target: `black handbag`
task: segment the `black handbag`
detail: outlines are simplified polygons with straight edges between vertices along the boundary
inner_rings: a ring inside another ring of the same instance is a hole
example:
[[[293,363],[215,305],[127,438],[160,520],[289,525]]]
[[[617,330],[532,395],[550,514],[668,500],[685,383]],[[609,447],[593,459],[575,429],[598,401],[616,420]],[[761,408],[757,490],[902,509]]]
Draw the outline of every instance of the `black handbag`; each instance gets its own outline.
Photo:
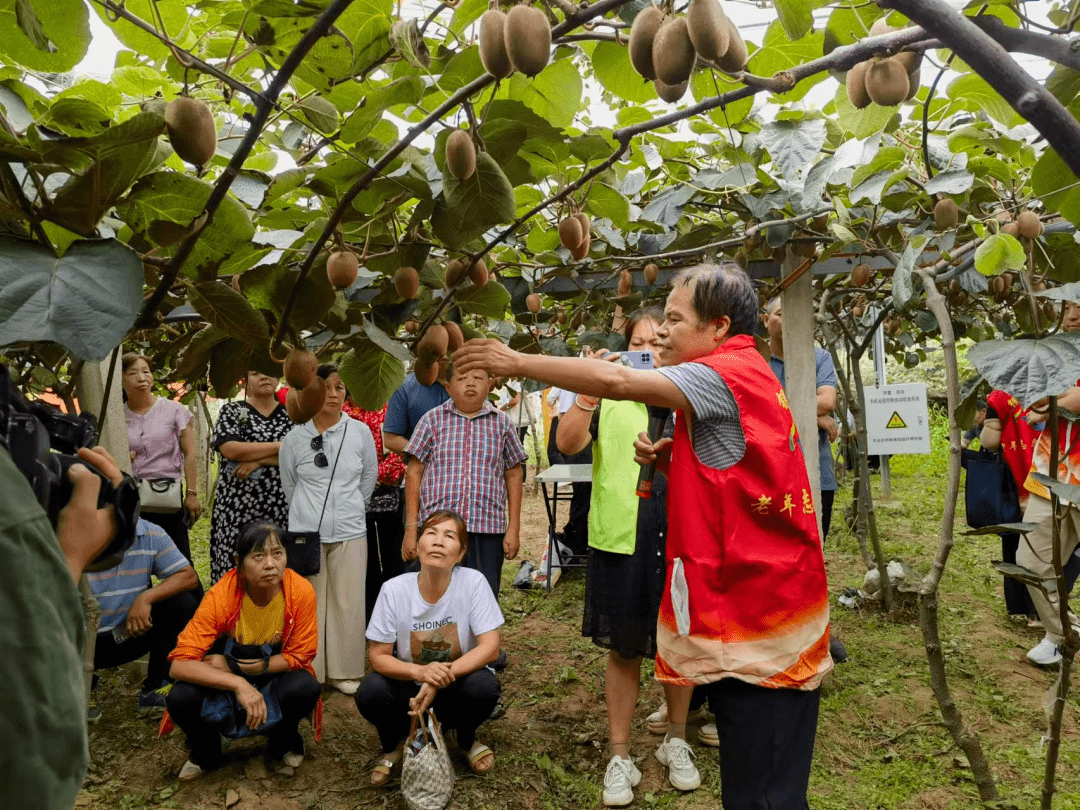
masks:
[[[961,449],[961,463],[966,471],[965,492],[966,520],[969,526],[975,529],[1021,521],[1022,517],[1017,486],[1009,467],[999,453],[982,450]]]
[[[344,449],[348,426],[346,422],[343,434],[341,446],[335,459],[323,504],[317,529],[313,531],[285,531],[281,533],[281,540],[287,555],[287,566],[302,576],[312,576],[321,572],[321,527],[337,464]]]

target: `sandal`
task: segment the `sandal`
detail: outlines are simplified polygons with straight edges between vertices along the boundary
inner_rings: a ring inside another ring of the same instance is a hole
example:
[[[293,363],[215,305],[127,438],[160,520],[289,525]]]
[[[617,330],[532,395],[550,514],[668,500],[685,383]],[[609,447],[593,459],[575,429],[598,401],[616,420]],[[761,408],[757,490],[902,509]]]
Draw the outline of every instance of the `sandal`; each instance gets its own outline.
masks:
[[[494,765],[494,755],[492,750],[485,744],[476,741],[467,754],[470,767],[475,774],[484,774],[490,771]],[[486,767],[480,765],[486,757],[491,757],[487,761]]]
[[[400,745],[397,749],[379,760],[373,768],[370,775],[370,784],[374,787],[383,787],[389,783],[394,768],[400,764],[402,757],[403,749]]]

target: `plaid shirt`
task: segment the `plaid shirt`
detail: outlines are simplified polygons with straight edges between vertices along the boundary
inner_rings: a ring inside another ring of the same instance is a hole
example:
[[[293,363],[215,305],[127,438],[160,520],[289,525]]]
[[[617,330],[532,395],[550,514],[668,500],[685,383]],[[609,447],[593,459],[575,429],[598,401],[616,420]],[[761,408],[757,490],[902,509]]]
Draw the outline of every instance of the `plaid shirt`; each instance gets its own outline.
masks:
[[[504,477],[506,471],[526,460],[527,455],[517,435],[517,429],[506,414],[498,411],[487,401],[479,414],[470,418],[460,413],[450,400],[425,414],[419,422],[405,452],[425,465],[421,486],[418,519],[421,523],[431,512],[449,508],[463,516],[468,532],[498,534],[505,533],[507,526],[506,512],[507,494]]]

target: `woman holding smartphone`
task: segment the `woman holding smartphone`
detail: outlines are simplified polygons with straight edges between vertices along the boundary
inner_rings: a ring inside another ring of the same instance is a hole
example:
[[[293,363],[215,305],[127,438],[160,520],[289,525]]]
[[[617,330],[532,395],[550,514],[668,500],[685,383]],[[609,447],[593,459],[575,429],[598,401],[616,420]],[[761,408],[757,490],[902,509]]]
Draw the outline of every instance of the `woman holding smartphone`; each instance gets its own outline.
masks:
[[[663,592],[665,572],[664,540],[667,529],[664,477],[658,473],[653,480],[652,498],[639,498],[636,492],[639,467],[634,461],[633,443],[640,432],[647,430],[649,418],[646,406],[633,401],[596,400],[579,394],[570,410],[561,417],[556,441],[560,452],[569,455],[593,446],[593,480],[589,520],[589,553],[582,634],[609,651],[605,677],[605,691],[609,728],[609,762],[604,781],[603,801],[606,806],[622,806],[633,802],[633,790],[642,776],[629,756],[630,727],[640,690],[640,670],[643,657],[655,657],[657,617]],[[656,330],[663,321],[663,313],[655,307],[632,312],[621,328],[635,360],[640,361],[644,352],[652,352],[654,366],[658,357]],[[598,358],[608,353],[600,350],[591,356]]]

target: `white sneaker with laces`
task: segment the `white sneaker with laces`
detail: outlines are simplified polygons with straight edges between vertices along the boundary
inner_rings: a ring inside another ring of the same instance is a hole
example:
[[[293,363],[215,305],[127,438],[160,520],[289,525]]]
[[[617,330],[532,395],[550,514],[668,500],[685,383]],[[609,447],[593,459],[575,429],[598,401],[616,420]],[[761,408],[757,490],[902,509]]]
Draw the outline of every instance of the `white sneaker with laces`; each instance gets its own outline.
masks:
[[[671,785],[679,790],[686,791],[694,790],[700,786],[701,781],[699,772],[692,760],[695,755],[690,746],[682,738],[671,738],[664,741],[658,748],[655,754],[657,760],[668,768],[668,779]]]
[[[666,735],[668,728],[668,714],[667,703],[662,703],[658,710],[650,714],[647,719],[647,723],[648,729],[651,733],[659,735]],[[691,724],[705,720],[707,717],[707,711],[704,705],[695,710],[689,710],[686,723]]]
[[[1028,651],[1027,658],[1033,663],[1040,666],[1050,666],[1060,663],[1062,657],[1058,645],[1044,637],[1035,647]]]
[[[603,802],[605,806],[614,807],[619,807],[631,804],[634,797],[632,788],[638,786],[642,775],[631,759],[613,755],[609,762],[604,779]]]
[[[282,759],[285,764],[286,765],[295,769],[303,762],[304,756],[302,753],[294,752],[289,752],[284,755]]]
[[[190,781],[198,778],[202,776],[203,772],[202,768],[189,759],[180,770],[178,778],[181,781]]]
[[[338,691],[346,695],[351,696],[355,695],[360,685],[360,680],[332,679],[327,678],[327,684]]]
[[[701,726],[698,731],[697,737],[699,744],[717,749],[720,745],[717,726],[715,722],[710,722]]]

